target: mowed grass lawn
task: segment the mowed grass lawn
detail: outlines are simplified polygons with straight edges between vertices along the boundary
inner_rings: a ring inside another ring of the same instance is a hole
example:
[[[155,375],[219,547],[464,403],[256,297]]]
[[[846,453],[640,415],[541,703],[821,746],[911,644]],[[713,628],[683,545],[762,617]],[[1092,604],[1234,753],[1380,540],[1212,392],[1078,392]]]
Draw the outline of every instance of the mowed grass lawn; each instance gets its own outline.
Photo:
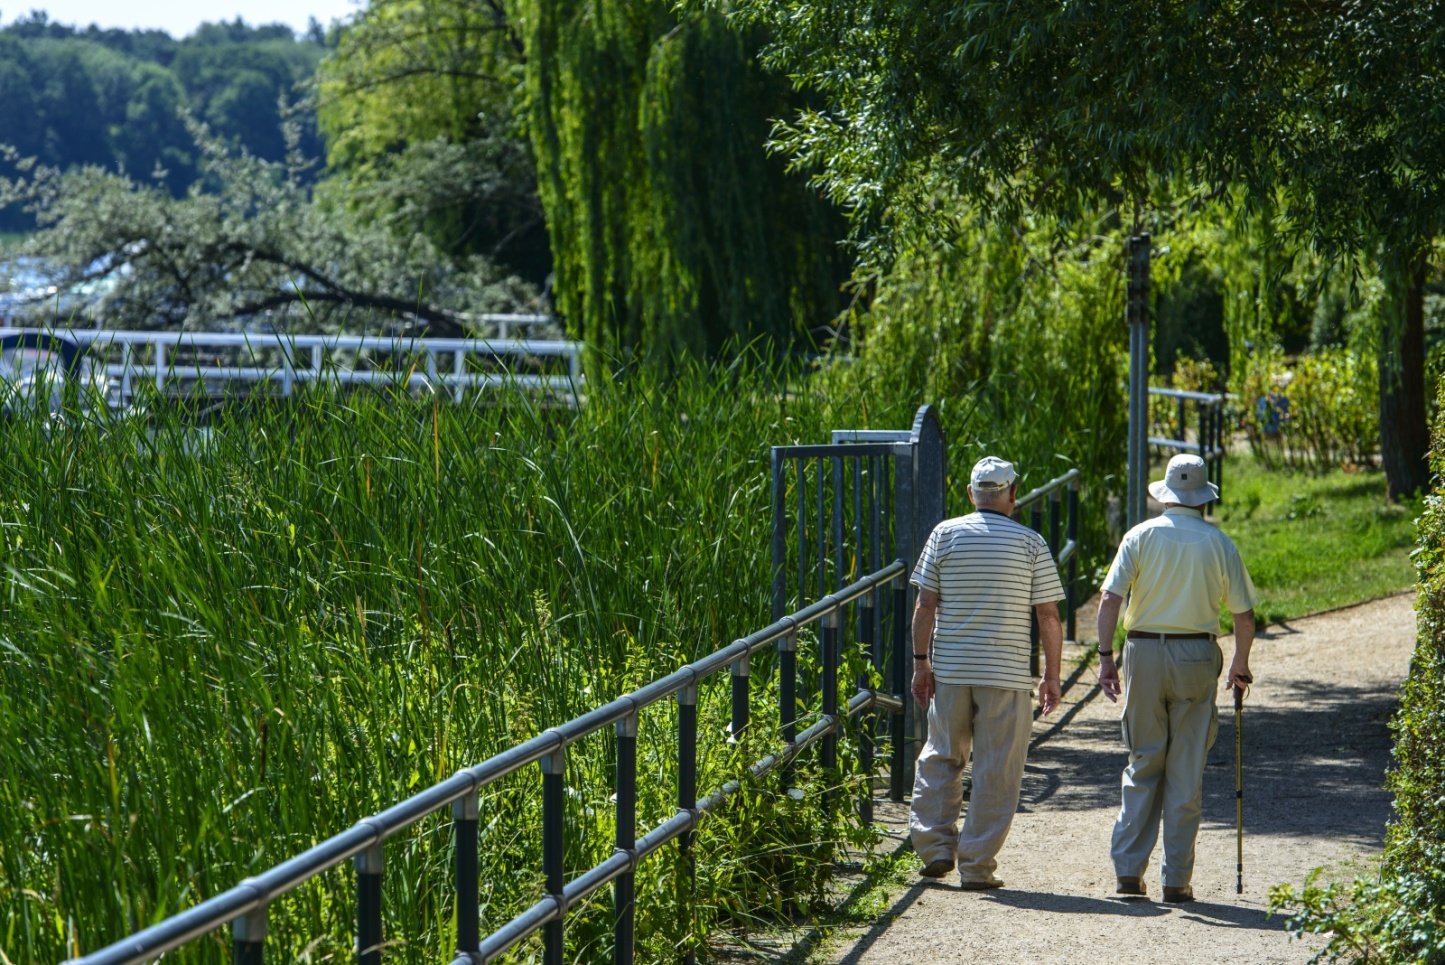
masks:
[[[1323,475],[1265,470],[1247,454],[1232,454],[1225,465],[1221,502],[1215,517],[1237,544],[1262,598],[1256,614],[1264,622],[1275,622],[1376,599],[1410,589],[1416,580],[1411,555],[1416,541],[1416,521],[1424,510],[1421,497],[1402,503],[1387,503],[1384,473],[1376,469],[1335,470]]]

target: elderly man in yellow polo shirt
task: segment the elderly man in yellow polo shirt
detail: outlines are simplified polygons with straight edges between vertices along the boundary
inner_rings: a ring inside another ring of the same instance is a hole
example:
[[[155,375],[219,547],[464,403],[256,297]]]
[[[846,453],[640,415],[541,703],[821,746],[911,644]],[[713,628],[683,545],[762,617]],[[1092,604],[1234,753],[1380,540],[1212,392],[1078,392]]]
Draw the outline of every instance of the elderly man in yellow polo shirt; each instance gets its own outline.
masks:
[[[1150,484],[1150,494],[1164,506],[1163,514],[1135,526],[1125,535],[1105,579],[1097,617],[1101,688],[1115,702],[1122,684],[1111,646],[1123,602],[1125,637],[1121,659],[1123,692],[1122,733],[1130,757],[1122,777],[1122,805],[1114,828],[1111,852],[1120,896],[1146,896],[1143,876],[1163,823],[1162,888],[1166,903],[1193,901],[1192,878],[1206,755],[1217,734],[1216,684],[1224,665],[1217,639],[1220,604],[1227,605],[1234,618],[1235,645],[1226,686],[1244,689],[1252,680],[1248,661],[1255,631],[1256,591],[1234,542],[1203,517],[1202,507],[1220,497],[1201,457],[1184,454],[1171,458],[1163,480]]]

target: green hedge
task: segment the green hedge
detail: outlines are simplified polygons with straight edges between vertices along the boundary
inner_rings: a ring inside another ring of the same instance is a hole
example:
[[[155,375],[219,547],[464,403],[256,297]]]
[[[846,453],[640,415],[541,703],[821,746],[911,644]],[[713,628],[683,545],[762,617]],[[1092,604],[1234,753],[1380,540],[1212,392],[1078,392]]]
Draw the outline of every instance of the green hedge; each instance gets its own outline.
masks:
[[[1394,763],[1386,781],[1394,796],[1395,819],[1389,827],[1379,878],[1318,885],[1313,875],[1299,894],[1286,884],[1271,891],[1271,910],[1290,910],[1289,928],[1296,933],[1330,934],[1330,940],[1315,960],[1391,963],[1445,963],[1445,743],[1440,739],[1445,730],[1445,420],[1436,420],[1431,459],[1435,485],[1419,521],[1416,560],[1418,576],[1418,640],[1392,727],[1395,736]],[[1439,400],[1445,403],[1445,381],[1442,377],[1437,390]]]

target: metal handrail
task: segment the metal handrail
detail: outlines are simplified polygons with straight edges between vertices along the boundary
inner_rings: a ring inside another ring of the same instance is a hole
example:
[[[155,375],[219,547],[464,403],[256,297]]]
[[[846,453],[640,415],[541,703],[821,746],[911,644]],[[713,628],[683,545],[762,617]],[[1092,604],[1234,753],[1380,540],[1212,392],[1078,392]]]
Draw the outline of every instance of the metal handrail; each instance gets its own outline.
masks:
[[[265,934],[264,909],[275,899],[351,858],[364,858],[388,838],[451,804],[460,822],[469,809],[472,815],[471,840],[475,841],[475,805],[478,789],[533,763],[544,762],[544,783],[561,779],[560,769],[545,767],[569,745],[611,724],[635,723],[638,711],[663,699],[692,690],[694,705],[697,682],[749,657],[771,643],[795,640],[798,629],[823,620],[825,636],[837,633],[837,611],[889,583],[900,583],[908,566],[900,559],[777,621],[636,690],[487,759],[379,813],[358,821],[354,826],[196,906],[90,954],[68,961],[66,965],[128,965],[148,961],[234,921],[237,944],[259,945]],[[462,948],[457,962],[487,962],[543,927],[561,920],[568,909],[606,884],[633,871],[642,858],[695,828],[700,818],[740,786],[732,782],[690,807],[685,807],[634,843],[549,894],[471,950]],[[826,713],[779,752],[751,766],[749,776],[763,776],[793,759],[812,742],[841,726],[841,715]],[[903,695],[880,695],[865,689],[850,700],[845,717],[875,705],[897,706]],[[380,858],[358,867],[358,892],[374,886],[359,882],[362,877],[375,877],[375,925],[379,935]],[[459,934],[466,923],[459,901]]]
[[[1217,485],[1222,483],[1224,457],[1227,453],[1224,408],[1230,398],[1228,394],[1198,392],[1150,386],[1147,391],[1149,396],[1177,399],[1178,407],[1175,423],[1178,438],[1162,436],[1147,436],[1147,445],[1181,452],[1198,454],[1205,462],[1209,480]],[[1189,401],[1198,405],[1198,423],[1196,429],[1196,440],[1192,442],[1186,439],[1186,421],[1185,406]]]
[[[43,332],[98,354],[119,347],[122,360],[95,363],[114,382],[120,404],[126,404],[138,382],[153,382],[161,389],[169,379],[181,378],[280,383],[283,395],[290,395],[294,384],[321,381],[343,384],[386,384],[405,382],[409,387],[436,386],[452,390],[458,402],[467,388],[489,388],[505,384],[575,393],[582,381],[582,343],[568,340],[517,338],[446,338],[362,335],[100,330],[101,329],[0,329],[0,336],[24,332]],[[206,364],[191,361],[176,362],[168,353],[183,349],[220,349],[280,352],[280,364]],[[566,374],[507,373],[466,371],[468,356],[501,359],[557,358],[566,362]],[[327,354],[340,351],[393,353],[424,358],[424,364],[402,373],[343,367]],[[153,361],[137,359],[138,350],[148,349]],[[451,356],[450,368],[438,363],[443,356]]]

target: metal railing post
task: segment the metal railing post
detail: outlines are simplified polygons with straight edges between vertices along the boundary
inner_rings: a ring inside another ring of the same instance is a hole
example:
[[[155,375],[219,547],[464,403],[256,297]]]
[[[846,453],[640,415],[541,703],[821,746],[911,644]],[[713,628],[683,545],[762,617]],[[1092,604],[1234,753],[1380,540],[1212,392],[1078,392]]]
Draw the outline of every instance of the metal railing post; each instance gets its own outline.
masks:
[[[875,733],[880,715],[875,708],[871,713],[860,719],[858,750],[860,772],[863,776],[864,792],[860,807],[860,817],[865,824],[871,824],[873,819],[873,779],[875,751]],[[867,655],[872,655],[875,640],[874,627],[875,595],[879,591],[872,589],[858,601],[857,621],[860,650]],[[857,683],[860,690],[873,690],[873,683],[870,677],[865,673],[859,675]]]
[[[1225,463],[1226,447],[1226,438],[1224,401],[1221,397],[1213,403],[1214,417],[1214,430],[1212,434],[1212,445],[1218,455],[1215,465],[1215,475],[1214,480],[1217,486],[1223,491],[1223,468]]]
[[[382,924],[382,877],[384,858],[382,845],[378,843],[368,848],[353,859],[356,871],[357,903],[357,941],[356,952],[358,965],[380,965],[381,960]]]
[[[1030,656],[1029,660],[1030,674],[1033,678],[1038,678],[1040,674],[1040,637],[1038,619],[1031,606],[1030,611],[1031,632],[1030,637]],[[1043,512],[1039,500],[1030,505],[1030,528],[1043,536]]]
[[[474,790],[452,805],[455,834],[456,939],[458,952],[478,952],[480,938],[479,915],[479,864],[478,839],[479,793]]]
[[[258,909],[234,919],[232,923],[233,949],[233,965],[264,965],[264,943],[267,932],[267,910],[264,906]]]
[[[677,692],[678,711],[678,810],[683,811],[694,811],[696,807],[697,781],[697,686],[694,681]],[[685,907],[695,924],[696,910],[696,859],[693,849],[694,832],[689,831],[678,837],[681,854],[684,879],[680,884],[686,891]],[[696,951],[690,934],[683,956],[684,965],[695,965]]]
[[[822,618],[821,646],[822,680],[821,704],[823,716],[836,722],[838,711],[838,675],[840,659],[839,628],[841,620],[839,612],[835,609]],[[827,732],[822,739],[821,762],[827,783],[824,798],[825,810],[831,813],[836,803],[837,755],[838,738],[837,727],[833,726]]]
[[[902,614],[904,638],[895,650],[895,667],[903,682],[898,693],[904,695],[904,728],[898,739],[905,743],[903,786],[911,788],[913,782],[914,760],[926,737],[926,709],[920,709],[914,701],[906,699],[912,674],[911,661],[907,649],[911,609],[914,593],[905,578],[902,582],[902,601],[895,609]],[[903,445],[895,454],[895,537],[897,556],[911,569],[915,565],[918,546],[913,539],[921,512],[915,500],[914,472],[915,464],[913,445]]]
[[[731,663],[731,737],[735,740],[741,740],[743,732],[749,723],[750,717],[749,699],[750,677],[750,656],[745,654]]]
[[[559,748],[538,762],[542,768],[542,874],[547,893],[558,901],[559,906],[565,907],[564,892],[566,885],[566,751]],[[541,960],[548,965],[562,965],[562,915],[542,926],[543,951]]]
[[[782,740],[790,747],[796,743],[797,695],[797,637],[796,632],[789,632],[777,641],[779,660],[779,721]],[[784,787],[790,786],[793,779],[794,770],[791,758],[781,771]]]
[[[1199,453],[1206,466],[1206,479],[1212,481],[1215,475],[1214,468],[1215,461],[1213,457],[1211,442],[1212,432],[1210,415],[1211,407],[1202,401],[1197,404],[1199,409],[1198,426]],[[1206,504],[1204,511],[1207,516],[1212,510],[1212,504]]]
[[[636,751],[638,716],[634,713],[616,723],[617,755],[616,786],[617,802],[615,848],[634,854],[636,846]],[[615,879],[613,892],[615,927],[613,965],[632,965],[635,947],[635,873],[630,870]]]
[[[780,619],[784,613],[787,588],[786,583],[786,491],[784,474],[786,463],[779,450],[775,447],[771,450],[772,522],[772,620]]]
[[[1075,597],[1077,580],[1078,538],[1078,517],[1079,499],[1078,484],[1077,479],[1070,482],[1068,498],[1068,511],[1067,538],[1074,548],[1068,563],[1066,591],[1067,619],[1067,628],[1068,640],[1077,641],[1077,637]]]
[[[890,724],[892,739],[890,770],[890,801],[899,802],[905,800],[907,763],[906,748],[906,708],[911,700],[908,675],[911,662],[906,649],[908,645],[907,582],[902,575],[894,581],[892,593],[893,625],[891,686],[894,696],[900,700],[899,708],[892,712]]]
[[[543,828],[542,861],[546,892],[564,906],[565,868],[565,750],[559,749],[540,759],[539,763],[543,774]],[[564,923],[561,915],[543,926],[544,940],[544,962],[548,965],[564,965]]]

